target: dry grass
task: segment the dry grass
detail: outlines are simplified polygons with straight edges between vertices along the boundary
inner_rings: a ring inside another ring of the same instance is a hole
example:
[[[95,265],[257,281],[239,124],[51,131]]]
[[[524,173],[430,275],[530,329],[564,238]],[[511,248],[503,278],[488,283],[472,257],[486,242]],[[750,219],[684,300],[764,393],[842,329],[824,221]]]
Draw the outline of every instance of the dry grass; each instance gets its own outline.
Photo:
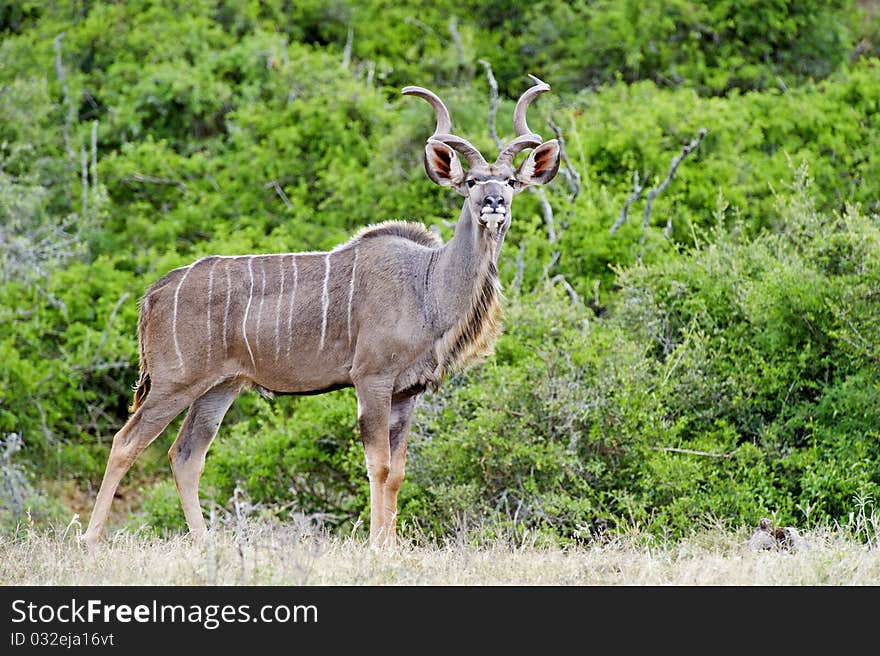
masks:
[[[779,585],[880,585],[880,550],[875,536],[865,542],[854,538],[851,530],[819,530],[802,534],[801,548],[794,552],[749,550],[749,531],[729,532],[707,528],[688,539],[663,545],[637,534],[570,549],[536,547],[534,536],[497,542],[487,546],[470,546],[465,539],[440,546],[412,540],[393,550],[373,550],[358,539],[331,537],[305,520],[286,526],[249,522],[240,530],[222,527],[212,530],[206,542],[199,545],[186,537],[160,538],[146,534],[117,533],[94,555],[77,545],[78,527],[46,532],[26,531],[13,539],[0,539],[0,583],[7,585],[543,585],[686,585]]]

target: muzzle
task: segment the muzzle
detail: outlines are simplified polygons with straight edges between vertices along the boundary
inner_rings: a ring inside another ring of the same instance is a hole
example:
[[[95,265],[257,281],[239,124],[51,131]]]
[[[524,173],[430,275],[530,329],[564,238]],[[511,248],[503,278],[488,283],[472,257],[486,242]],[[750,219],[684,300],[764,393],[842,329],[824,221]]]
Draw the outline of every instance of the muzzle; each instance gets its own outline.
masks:
[[[491,194],[485,197],[479,216],[479,221],[481,225],[486,227],[492,234],[497,234],[504,226],[508,217],[508,209],[505,204],[503,198],[500,194]]]

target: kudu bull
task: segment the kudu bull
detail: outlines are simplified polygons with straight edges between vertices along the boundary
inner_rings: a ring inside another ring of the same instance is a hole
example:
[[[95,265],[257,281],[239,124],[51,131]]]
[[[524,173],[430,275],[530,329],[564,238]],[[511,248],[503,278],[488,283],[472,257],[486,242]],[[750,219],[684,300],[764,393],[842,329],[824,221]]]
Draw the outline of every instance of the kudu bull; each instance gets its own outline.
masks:
[[[398,493],[404,477],[408,433],[415,403],[426,388],[438,385],[444,376],[488,354],[500,330],[500,291],[496,262],[511,219],[511,199],[526,186],[548,183],[558,173],[560,148],[557,140],[545,141],[527,127],[526,112],[531,101],[550,87],[532,76],[534,83],[519,99],[513,112],[516,135],[491,164],[466,140],[452,133],[449,112],[438,96],[423,87],[407,86],[401,93],[426,99],[436,112],[436,127],[425,148],[425,168],[430,179],[466,198],[453,236],[446,244],[420,224],[394,221],[369,226],[332,251],[202,258],[191,265],[171,271],[148,289],[142,300],[138,324],[140,373],[129,420],[115,436],[84,540],[91,547],[100,541],[119,482],[137,457],[182,410],[190,409],[168,454],[190,533],[201,537],[207,532],[199,501],[198,487],[207,451],[227,410],[243,388],[282,394],[318,393],[353,386],[356,390],[359,425],[370,486],[370,539],[373,544],[394,544]],[[517,169],[514,156],[526,149],[533,149]],[[460,164],[459,153],[469,162],[468,171]]]

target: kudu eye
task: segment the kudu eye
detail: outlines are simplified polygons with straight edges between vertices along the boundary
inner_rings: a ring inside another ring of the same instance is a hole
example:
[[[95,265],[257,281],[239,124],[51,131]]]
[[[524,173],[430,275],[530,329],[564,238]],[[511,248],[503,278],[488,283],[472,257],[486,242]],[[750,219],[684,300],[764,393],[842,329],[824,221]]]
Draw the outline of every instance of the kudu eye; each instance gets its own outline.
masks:
[[[476,183],[474,179],[468,179],[466,182],[466,183],[469,188],[473,188]]]
[[[516,178],[510,178],[508,181],[508,185],[513,188],[515,188],[517,183],[517,182]]]

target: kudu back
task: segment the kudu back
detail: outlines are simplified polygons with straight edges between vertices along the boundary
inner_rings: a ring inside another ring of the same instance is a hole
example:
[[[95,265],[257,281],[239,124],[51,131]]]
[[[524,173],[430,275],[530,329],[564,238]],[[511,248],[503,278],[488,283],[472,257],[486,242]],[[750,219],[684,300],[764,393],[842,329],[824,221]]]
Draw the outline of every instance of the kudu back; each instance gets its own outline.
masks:
[[[453,134],[448,109],[432,91],[410,85],[401,92],[427,100],[436,112],[436,127],[425,147],[425,171],[436,184],[454,189],[465,199],[453,237],[446,244],[419,223],[391,221],[369,226],[332,251],[207,257],[167,274],[148,289],[142,299],[138,324],[140,373],[129,420],[114,437],[106,470],[83,541],[93,548],[101,539],[118,484],[137,457],[183,409],[190,408],[168,455],[190,532],[200,538],[207,531],[197,495],[206,453],[229,407],[242,389],[255,388],[266,393],[317,393],[353,386],[356,390],[359,424],[370,485],[370,539],[373,544],[394,544],[398,491],[403,481],[409,428],[416,401],[427,388],[438,386],[445,376],[487,355],[501,328],[500,290],[496,262],[511,220],[511,201],[524,187],[550,182],[559,168],[559,143],[555,140],[545,142],[528,128],[525,112],[534,98],[550,88],[533,76],[533,84],[519,99],[514,110],[515,137],[490,164],[470,142]],[[516,169],[513,158],[524,149],[533,149]]]

